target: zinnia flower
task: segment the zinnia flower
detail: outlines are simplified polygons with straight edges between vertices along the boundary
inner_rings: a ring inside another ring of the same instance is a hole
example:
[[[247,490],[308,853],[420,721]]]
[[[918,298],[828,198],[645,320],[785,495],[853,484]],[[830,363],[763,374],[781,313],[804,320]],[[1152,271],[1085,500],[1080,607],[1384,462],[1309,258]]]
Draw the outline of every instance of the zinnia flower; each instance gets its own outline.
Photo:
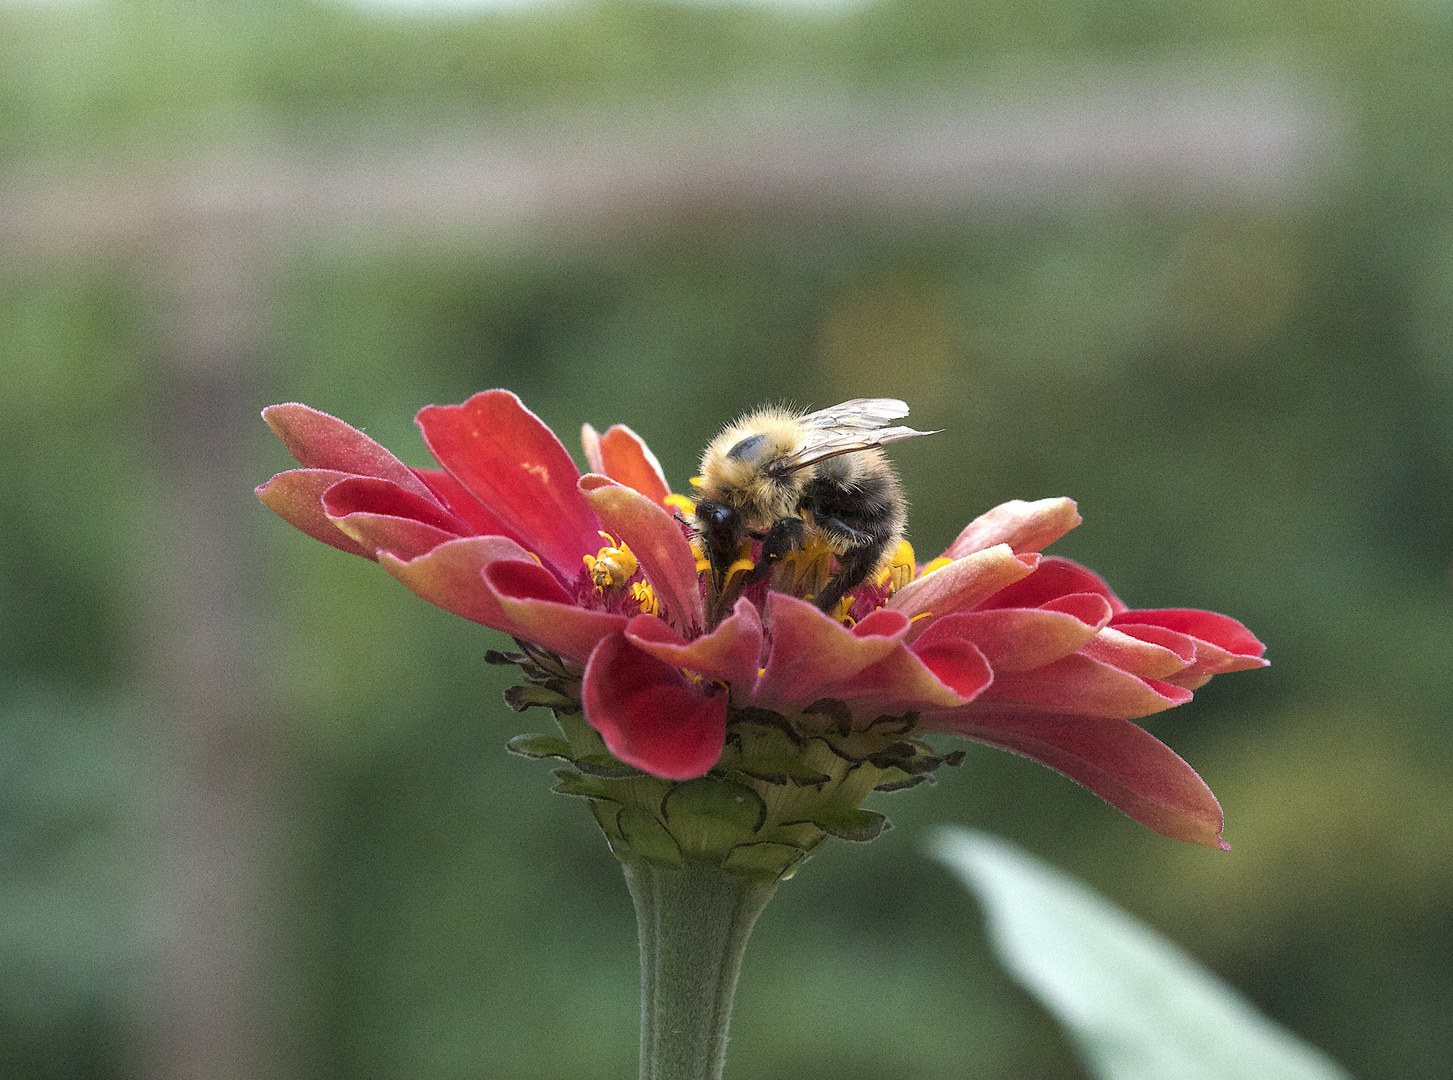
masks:
[[[829,777],[783,755],[819,735],[850,765],[873,763],[873,787],[906,787],[945,760],[914,739],[923,733],[949,733],[1018,753],[1067,775],[1145,825],[1175,838],[1221,846],[1222,812],[1208,788],[1186,763],[1132,720],[1183,704],[1214,674],[1263,666],[1262,645],[1236,620],[1203,610],[1129,610],[1098,575],[1070,561],[1039,552],[1082,520],[1065,497],[1003,504],[971,522],[939,558],[920,566],[905,543],[890,571],[854,590],[835,619],[794,593],[790,568],[745,593],[718,625],[706,625],[708,577],[676,509],[690,502],[672,494],[655,456],[630,428],[584,429],[585,477],[554,434],[509,391],[491,389],[455,406],[426,406],[416,418],[439,469],[414,469],[343,421],[300,404],[274,405],[262,414],[303,468],[279,474],[256,490],[262,501],[291,524],[332,546],[374,560],[423,599],[529,644],[529,655],[514,657],[548,687],[532,702],[580,708],[616,760],[670,782],[726,772],[796,789],[823,788]],[[860,812],[844,796],[838,818]],[[606,830],[616,844],[622,826],[613,818]],[[594,787],[577,793],[615,800]]]

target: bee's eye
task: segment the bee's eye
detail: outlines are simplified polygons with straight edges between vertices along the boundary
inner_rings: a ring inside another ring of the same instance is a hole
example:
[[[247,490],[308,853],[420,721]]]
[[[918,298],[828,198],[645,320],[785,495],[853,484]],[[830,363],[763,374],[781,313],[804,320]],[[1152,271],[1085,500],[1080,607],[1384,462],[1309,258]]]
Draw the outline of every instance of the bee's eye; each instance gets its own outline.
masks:
[[[709,524],[717,528],[723,527],[729,524],[732,516],[731,508],[721,504],[715,504],[706,508],[704,514]],[[698,507],[698,516],[702,516],[702,508]]]

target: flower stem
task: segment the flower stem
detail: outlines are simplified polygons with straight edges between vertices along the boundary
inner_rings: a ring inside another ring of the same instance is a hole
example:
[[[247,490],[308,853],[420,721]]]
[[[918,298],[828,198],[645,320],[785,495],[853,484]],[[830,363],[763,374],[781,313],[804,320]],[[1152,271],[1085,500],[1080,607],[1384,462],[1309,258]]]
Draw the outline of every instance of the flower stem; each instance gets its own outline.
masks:
[[[637,914],[640,941],[642,1004],[640,1059],[640,1080],[720,1080],[723,1070],[732,1002],[746,943],[757,918],[776,890],[776,882],[765,885],[706,864],[691,862],[677,868],[644,861],[627,864],[624,869]]]

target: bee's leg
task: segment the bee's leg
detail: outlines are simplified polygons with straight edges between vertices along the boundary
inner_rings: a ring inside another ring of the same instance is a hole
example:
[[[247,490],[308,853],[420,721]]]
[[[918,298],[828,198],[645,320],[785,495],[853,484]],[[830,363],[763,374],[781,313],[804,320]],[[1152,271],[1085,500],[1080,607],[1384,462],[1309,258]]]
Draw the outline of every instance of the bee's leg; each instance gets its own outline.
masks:
[[[806,526],[802,518],[792,517],[779,520],[765,534],[755,567],[744,578],[744,588],[757,583],[770,574],[779,560],[791,552],[804,547]]]
[[[838,556],[839,571],[813,601],[823,612],[830,612],[839,604],[846,593],[860,584],[878,565],[887,546],[888,538],[878,538],[853,528],[840,520],[818,516],[817,523],[828,533],[850,545]]]

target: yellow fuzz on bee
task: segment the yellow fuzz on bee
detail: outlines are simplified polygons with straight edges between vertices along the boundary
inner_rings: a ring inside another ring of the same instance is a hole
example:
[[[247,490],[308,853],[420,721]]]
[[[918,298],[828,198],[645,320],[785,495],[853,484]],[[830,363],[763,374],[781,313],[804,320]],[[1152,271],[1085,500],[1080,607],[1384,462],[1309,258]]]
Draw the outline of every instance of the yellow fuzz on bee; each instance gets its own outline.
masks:
[[[618,545],[614,538],[602,531],[601,536],[608,541],[608,546],[601,548],[596,556],[584,555],[583,559],[585,566],[595,585],[597,594],[602,594],[608,589],[622,586],[637,572],[638,562],[624,541]]]

